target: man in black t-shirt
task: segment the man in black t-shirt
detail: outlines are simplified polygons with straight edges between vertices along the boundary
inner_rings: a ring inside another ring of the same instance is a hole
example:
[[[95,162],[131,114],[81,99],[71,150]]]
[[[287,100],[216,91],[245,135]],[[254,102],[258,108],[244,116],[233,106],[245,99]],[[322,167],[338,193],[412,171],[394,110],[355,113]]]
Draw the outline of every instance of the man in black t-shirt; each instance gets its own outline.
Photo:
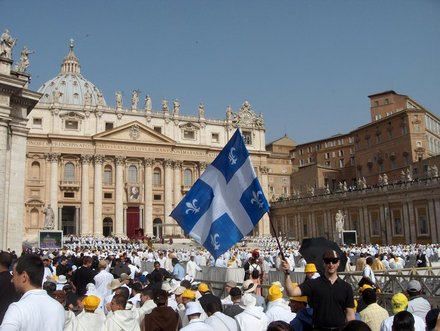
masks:
[[[337,272],[340,261],[337,251],[329,250],[323,254],[324,270],[324,274],[317,278],[304,283],[297,287],[294,287],[289,275],[290,267],[287,261],[282,261],[282,267],[286,274],[285,284],[286,290],[289,296],[307,296],[309,305],[313,308],[313,326],[314,330],[332,331],[339,331],[347,322],[355,319],[354,306],[353,291],[350,285],[338,277]]]

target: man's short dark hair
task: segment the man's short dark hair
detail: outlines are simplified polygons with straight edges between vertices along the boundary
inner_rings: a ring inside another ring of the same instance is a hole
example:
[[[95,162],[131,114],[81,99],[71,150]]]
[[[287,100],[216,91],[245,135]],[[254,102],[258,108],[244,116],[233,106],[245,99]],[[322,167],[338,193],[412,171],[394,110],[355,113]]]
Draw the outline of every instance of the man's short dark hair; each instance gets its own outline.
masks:
[[[129,297],[129,289],[127,287],[123,286],[122,286],[116,289],[117,296],[118,295],[123,295],[126,299],[127,301]]]
[[[117,295],[114,295],[112,300],[114,300],[116,304],[120,305],[124,310],[125,308],[127,303],[127,299],[124,295],[120,294],[115,294]]]
[[[167,303],[168,297],[168,293],[164,290],[158,290],[155,296],[154,297],[154,303],[158,306],[163,306]]]
[[[155,293],[151,288],[150,288],[147,287],[142,290],[142,295],[147,296],[151,299],[154,299]]]
[[[9,269],[11,265],[12,261],[12,254],[8,253],[10,252],[3,251],[1,252],[0,253],[0,266],[1,264],[4,268]]]
[[[33,254],[26,254],[19,257],[15,265],[15,271],[19,274],[26,272],[29,278],[29,283],[35,287],[40,288],[43,280],[44,272],[44,265],[39,255]]]
[[[132,287],[132,291],[133,289],[136,293],[140,293],[142,291],[143,287],[141,283],[137,282],[133,283],[131,287]]]
[[[366,258],[366,264],[371,265],[373,264],[373,257],[369,256]]]
[[[353,321],[349,321],[342,330],[343,331],[371,331],[371,328],[364,322],[360,320],[351,320]]]
[[[415,325],[415,320],[413,316],[410,312],[406,311],[401,311],[395,315],[393,319],[392,330],[395,331],[414,331]]]
[[[362,298],[365,303],[365,304],[369,305],[376,302],[377,300],[376,292],[375,290],[371,288],[368,288],[363,291],[362,292]]]
[[[229,293],[232,299],[233,298],[237,298],[242,296],[242,294],[241,290],[237,287],[233,287],[230,291]]]
[[[214,314],[216,312],[222,312],[222,308],[221,301],[217,300],[218,301],[213,301],[208,303],[206,307],[206,312],[210,315]]]

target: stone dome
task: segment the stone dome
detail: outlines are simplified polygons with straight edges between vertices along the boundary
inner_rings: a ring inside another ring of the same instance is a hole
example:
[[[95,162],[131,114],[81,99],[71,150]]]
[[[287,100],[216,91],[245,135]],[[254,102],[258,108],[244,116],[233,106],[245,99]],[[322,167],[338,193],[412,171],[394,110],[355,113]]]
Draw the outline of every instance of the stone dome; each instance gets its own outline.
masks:
[[[107,106],[102,94],[96,86],[81,75],[79,61],[73,51],[74,45],[72,39],[69,44],[70,49],[62,64],[60,73],[54,78],[43,84],[37,91],[43,95],[39,102],[48,103],[54,103],[56,98],[60,104],[66,104],[82,106],[83,105],[97,106],[99,104],[102,106]]]

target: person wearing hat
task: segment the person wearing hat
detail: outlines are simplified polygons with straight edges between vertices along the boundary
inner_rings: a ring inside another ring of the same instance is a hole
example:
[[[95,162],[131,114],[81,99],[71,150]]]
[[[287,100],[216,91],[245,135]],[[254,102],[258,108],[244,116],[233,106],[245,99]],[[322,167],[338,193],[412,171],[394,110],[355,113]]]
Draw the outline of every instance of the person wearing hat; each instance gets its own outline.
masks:
[[[337,252],[333,250],[328,250],[323,254],[324,272],[322,276],[315,279],[312,279],[296,287],[294,287],[290,277],[290,267],[287,261],[283,261],[282,265],[285,275],[285,286],[289,296],[307,296],[310,304],[313,308],[313,329],[324,330],[332,329],[333,331],[340,330],[347,322],[355,319],[353,291],[350,284],[338,277],[337,270],[340,264],[340,259]]]
[[[240,305],[242,294],[241,290],[237,287],[232,287],[229,293],[230,293],[232,304],[227,306],[224,310],[224,313],[229,316],[233,318],[244,310]]]
[[[283,299],[283,292],[284,288],[277,284],[272,284],[268,290],[267,300],[268,302],[267,306],[266,315],[268,319],[268,324],[274,321],[281,320],[290,323],[296,316],[296,314],[292,312],[289,306],[288,302]]]
[[[376,293],[375,289],[371,288],[368,288],[362,291],[362,298],[365,303],[368,306],[360,312],[360,316],[362,321],[363,321],[370,327],[372,331],[380,331],[381,324],[385,319],[389,317],[387,310],[377,304],[377,300]]]
[[[225,298],[221,299],[221,302],[223,306],[231,305],[232,303],[231,297],[230,295],[230,291],[232,288],[237,286],[236,282],[232,280],[229,280],[225,285],[225,291],[227,294],[227,296]]]
[[[48,255],[44,255],[41,259],[43,261],[44,267],[44,271],[43,280],[42,284],[47,281],[54,281],[54,279],[55,273],[51,264],[51,261]]]
[[[198,301],[196,301],[196,295],[195,291],[189,289],[185,289],[182,294],[181,297],[182,303],[185,307],[183,309],[179,309],[179,315],[181,316],[182,326],[184,326],[188,325],[189,320],[186,316],[186,311],[188,303],[195,302],[196,302],[196,304],[200,306],[200,310],[203,312],[203,316],[202,320],[206,319],[207,317],[203,310],[203,309]]]
[[[250,293],[244,293],[241,299],[240,305],[245,309],[240,313],[234,317],[238,324],[240,330],[265,331],[268,325],[268,319],[261,306],[256,306],[256,298]]]
[[[306,277],[304,281],[306,281],[310,279],[314,279],[320,276],[314,263],[307,263],[304,268],[304,272],[306,276]]]
[[[301,296],[299,297],[289,297],[289,305],[292,312],[296,313],[295,318],[289,323],[293,329],[293,330],[298,331],[313,331],[313,324],[312,320],[313,312],[313,308],[307,307],[307,296]],[[298,284],[294,282],[293,286],[298,286]]]
[[[144,322],[144,326],[145,330],[158,331],[160,330],[165,331],[174,331],[180,329],[181,325],[181,321],[178,313],[172,308],[168,306],[168,293],[164,290],[159,290],[154,297],[154,303],[157,305],[150,313],[145,316]]]
[[[256,293],[257,286],[251,279],[247,279],[249,280],[244,281],[242,285],[242,289],[243,293],[251,293],[256,299],[256,306],[262,307],[264,311],[265,309],[266,311],[266,305],[265,298],[259,294]]]
[[[407,286],[407,292],[409,297],[409,301],[407,310],[413,314],[418,316],[424,320],[428,312],[431,308],[429,301],[424,298],[422,294],[422,290],[421,283],[417,280],[412,279]]]
[[[201,319],[201,314],[202,316],[203,311],[202,307],[196,302],[190,302],[186,303],[186,309],[185,314],[188,320],[188,324],[184,327],[179,330],[182,331],[193,331],[197,330],[210,331],[214,331],[214,329],[209,325],[205,323],[203,319]]]
[[[213,303],[217,304],[221,306],[221,302],[220,298],[214,295],[213,295],[208,286],[206,283],[200,283],[198,287],[198,291],[201,293],[201,297],[198,300],[202,307],[206,314],[207,312],[207,307],[209,303]]]
[[[392,312],[394,315],[387,318],[381,323],[380,331],[392,331],[394,316],[400,312],[407,310],[408,304],[408,299],[405,294],[401,293],[396,293],[391,300],[391,304]],[[414,331],[425,331],[425,321],[418,316],[413,314],[414,319],[415,323]]]
[[[67,279],[65,275],[59,275],[57,278],[56,286],[56,290],[63,290],[63,288],[67,283]]]
[[[99,297],[92,295],[90,295],[85,297],[82,301],[83,311],[77,315],[73,323],[75,324],[74,330],[83,331],[91,330],[98,331],[103,331],[105,322],[105,316],[101,310],[97,310],[101,302]]]

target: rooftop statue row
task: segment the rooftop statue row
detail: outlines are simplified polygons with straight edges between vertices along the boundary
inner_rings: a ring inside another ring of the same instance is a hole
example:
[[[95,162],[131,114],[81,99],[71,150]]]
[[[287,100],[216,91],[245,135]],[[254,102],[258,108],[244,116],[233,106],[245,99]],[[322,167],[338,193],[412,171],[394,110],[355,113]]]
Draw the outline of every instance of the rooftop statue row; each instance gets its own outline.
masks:
[[[13,38],[9,33],[9,29],[5,29],[3,33],[1,34],[0,39],[0,56],[7,59],[12,60],[12,51],[14,47],[17,42],[17,38]],[[34,53],[34,51],[30,51],[25,45],[21,52],[19,60],[14,69],[19,72],[26,72],[26,71],[30,64],[29,55]]]

